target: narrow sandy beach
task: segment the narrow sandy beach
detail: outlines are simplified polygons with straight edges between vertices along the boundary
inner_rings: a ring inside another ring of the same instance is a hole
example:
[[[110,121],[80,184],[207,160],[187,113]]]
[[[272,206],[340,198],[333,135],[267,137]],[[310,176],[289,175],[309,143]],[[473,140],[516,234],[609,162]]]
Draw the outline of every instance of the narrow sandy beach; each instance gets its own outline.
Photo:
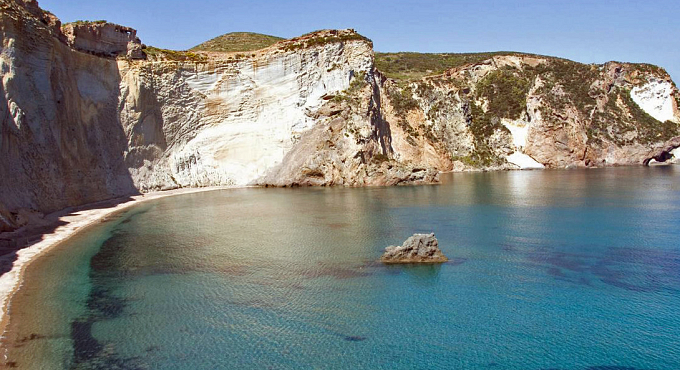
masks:
[[[204,188],[188,188],[157,192],[104,201],[80,207],[75,211],[71,209],[62,210],[48,216],[56,217],[55,221],[61,224],[50,233],[44,234],[41,239],[26,247],[17,251],[11,270],[0,276],[0,327],[3,337],[8,321],[8,313],[12,297],[22,284],[24,272],[27,266],[46,251],[90,226],[103,220],[107,216],[146,201],[177,195],[201,192],[237,188],[235,187],[208,187]],[[7,255],[2,258],[9,258]]]

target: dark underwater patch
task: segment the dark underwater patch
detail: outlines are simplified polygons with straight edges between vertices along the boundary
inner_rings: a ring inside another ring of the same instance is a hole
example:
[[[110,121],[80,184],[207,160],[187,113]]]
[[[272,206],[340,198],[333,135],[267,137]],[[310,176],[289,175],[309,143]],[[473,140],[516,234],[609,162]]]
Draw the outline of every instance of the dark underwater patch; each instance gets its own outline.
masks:
[[[594,366],[583,368],[583,370],[653,370],[651,369],[647,369],[631,367],[623,366],[611,366],[606,365],[602,366]],[[554,368],[548,368],[544,369],[540,369],[543,370],[562,370],[564,369]]]
[[[120,271],[120,256],[123,247],[120,243],[125,240],[121,231],[115,231],[111,237],[102,243],[100,250],[91,258],[89,275],[92,285],[86,303],[88,313],[85,317],[72,322],[70,335],[72,340],[74,364],[76,369],[124,369],[128,370],[141,369],[139,358],[120,358],[110,349],[96,339],[92,333],[92,327],[96,322],[113,319],[122,316],[126,307],[126,300],[114,295],[115,285],[125,274]]]
[[[91,329],[92,327],[92,321],[74,321],[71,325],[71,337],[73,341],[74,358],[76,363],[82,363],[94,358],[102,352],[103,347],[92,335]]]
[[[604,255],[590,255],[552,251],[548,248],[543,247],[524,253],[524,258],[534,265],[545,269],[545,272],[556,280],[565,281],[574,284],[592,286],[592,281],[599,281],[610,286],[635,292],[656,292],[664,290],[677,291],[680,284],[680,253],[673,251],[644,248],[616,247],[609,248]]]
[[[86,303],[87,307],[90,311],[92,316],[102,319],[110,319],[118,317],[123,313],[125,306],[125,300],[119,298],[112,294],[110,289],[96,284],[91,290]]]
[[[361,277],[366,277],[372,274],[361,266],[353,267],[342,267],[324,264],[319,264],[317,268],[309,270],[305,270],[301,272],[301,275],[308,278],[315,278],[329,276],[338,279],[347,279]]]

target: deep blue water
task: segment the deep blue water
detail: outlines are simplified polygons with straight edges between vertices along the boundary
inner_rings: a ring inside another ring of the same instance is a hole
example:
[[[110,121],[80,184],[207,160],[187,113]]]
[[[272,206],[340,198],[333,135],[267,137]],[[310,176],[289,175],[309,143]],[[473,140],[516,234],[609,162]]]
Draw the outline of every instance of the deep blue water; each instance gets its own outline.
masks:
[[[669,167],[458,174],[445,176],[443,185],[410,187],[295,189],[237,189],[176,196],[143,204],[81,234],[32,265],[13,306],[8,359],[25,368],[134,369],[586,369],[680,369],[680,166]],[[439,266],[384,266],[376,262],[385,246],[400,243],[414,232],[434,232],[450,262]]]

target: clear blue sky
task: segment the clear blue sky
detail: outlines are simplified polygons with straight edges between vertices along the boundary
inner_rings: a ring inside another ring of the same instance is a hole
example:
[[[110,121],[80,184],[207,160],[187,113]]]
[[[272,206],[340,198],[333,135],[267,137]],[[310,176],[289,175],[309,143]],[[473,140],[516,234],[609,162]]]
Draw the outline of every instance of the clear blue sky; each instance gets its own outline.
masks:
[[[54,13],[65,22],[81,19],[95,20],[102,19],[136,28],[144,44],[173,49],[186,49],[218,35],[236,31],[250,31],[290,38],[318,29],[331,28],[353,28],[373,40],[375,51],[466,52],[509,50],[557,56],[588,63],[600,63],[611,60],[652,63],[666,68],[680,85],[680,1],[676,0],[575,0],[513,1],[505,0],[475,1],[387,0],[313,1],[241,0],[237,1],[121,0],[40,0],[40,6]]]

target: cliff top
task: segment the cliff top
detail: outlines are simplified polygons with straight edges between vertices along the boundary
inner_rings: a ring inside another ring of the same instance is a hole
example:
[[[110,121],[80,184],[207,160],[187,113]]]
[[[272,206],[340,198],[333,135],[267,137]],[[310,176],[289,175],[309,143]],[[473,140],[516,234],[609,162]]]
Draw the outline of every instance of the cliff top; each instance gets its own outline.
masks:
[[[375,59],[376,67],[388,77],[397,80],[404,80],[419,79],[427,76],[438,75],[443,73],[448,70],[471,64],[481,63],[494,57],[501,56],[535,57],[545,59],[550,59],[554,57],[517,52],[505,51],[499,51],[495,52],[463,53],[429,53],[407,52],[397,52],[375,53]]]
[[[214,38],[191,48],[190,51],[230,52],[239,52],[259,50],[266,48],[280,41],[284,40],[284,38],[257,33],[247,32],[232,32]]]
[[[243,32],[236,32],[223,35],[196,46],[188,50],[182,51],[164,49],[148,46],[144,50],[145,55],[152,60],[189,61],[232,61],[272,52],[286,52],[313,47],[335,42],[362,41],[372,45],[372,41],[351,29],[341,30],[318,30],[295,38],[287,39],[262,34]]]
[[[101,24],[105,24],[110,23],[106,20],[96,20],[92,21],[88,20],[76,20],[76,21],[64,23],[63,26],[69,25],[76,26],[84,25]]]
[[[373,46],[372,40],[358,33],[353,29],[342,29],[338,30],[332,29],[326,29],[324,30],[319,30],[308,33],[301,36],[279,42],[275,46],[285,51],[295,50],[317,46],[335,42],[360,41],[366,42]]]
[[[416,80],[424,77],[440,75],[450,70],[471,65],[482,63],[494,58],[513,57],[547,60],[556,60],[585,65],[589,65],[557,57],[518,52],[503,51],[495,52],[463,53],[434,53],[400,52],[375,52],[375,65],[386,77],[396,80]],[[656,74],[662,78],[670,80],[668,73],[662,68],[654,65],[643,63],[629,63],[612,61],[598,66],[604,66],[608,64],[624,64],[645,73]]]
[[[333,30],[329,29],[314,31],[298,37],[288,39],[252,32],[233,32],[222,35],[183,51],[164,49],[142,45],[134,29],[102,20],[88,21],[80,20],[62,25],[59,19],[50,12],[40,8],[36,0],[0,0],[4,12],[13,11],[26,12],[23,16],[34,17],[62,42],[78,50],[105,57],[125,57],[135,59],[141,59],[203,62],[213,60],[238,60],[277,50],[286,52],[318,46],[336,42],[361,41],[373,45],[371,40],[352,29]],[[509,51],[465,53],[434,53],[400,52],[375,53],[375,67],[387,77],[396,80],[416,80],[424,77],[451,74],[453,70],[504,57],[536,58],[546,60],[567,60],[561,58]],[[643,74],[654,74],[664,80],[671,80],[667,72],[662,68],[650,64],[610,62],[629,65]],[[104,29],[116,31],[106,33]],[[633,79],[638,80],[636,74]]]

